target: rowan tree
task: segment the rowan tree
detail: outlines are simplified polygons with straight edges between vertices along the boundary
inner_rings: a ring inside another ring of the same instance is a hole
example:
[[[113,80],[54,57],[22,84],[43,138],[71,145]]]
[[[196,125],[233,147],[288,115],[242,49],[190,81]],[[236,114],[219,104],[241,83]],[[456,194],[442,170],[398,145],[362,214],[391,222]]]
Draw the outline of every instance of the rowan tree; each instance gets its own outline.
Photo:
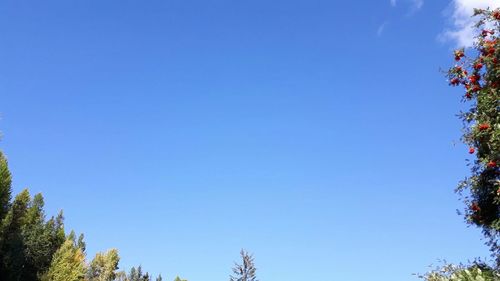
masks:
[[[488,244],[500,265],[500,246],[499,242],[500,224],[500,119],[499,111],[500,105],[500,48],[500,9],[475,9],[474,15],[479,19],[475,27],[478,32],[473,49],[468,50],[460,49],[453,52],[456,65],[447,72],[451,86],[462,86],[464,90],[463,101],[469,106],[467,111],[459,113],[464,125],[462,140],[468,147],[468,152],[474,157],[470,163],[471,173],[466,179],[459,184],[457,191],[461,194],[466,205],[465,216],[468,223],[481,227],[484,234],[488,239]]]

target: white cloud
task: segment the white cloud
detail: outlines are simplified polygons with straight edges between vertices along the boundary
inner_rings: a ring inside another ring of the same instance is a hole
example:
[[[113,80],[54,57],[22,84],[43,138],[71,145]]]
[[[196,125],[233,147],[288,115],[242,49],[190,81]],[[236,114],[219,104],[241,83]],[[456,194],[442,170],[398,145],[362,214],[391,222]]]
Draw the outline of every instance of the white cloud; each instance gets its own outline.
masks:
[[[421,10],[424,4],[424,0],[410,0],[410,6],[409,11],[407,15],[407,16],[411,16],[420,10]]]
[[[473,27],[475,20],[472,16],[474,8],[492,8],[492,9],[500,7],[500,0],[453,0],[447,13],[451,20],[452,27],[446,30],[440,35],[440,39],[454,41],[458,47],[468,47],[472,46],[474,35],[474,31]]]
[[[416,11],[420,10],[423,7],[424,1],[425,0],[412,0],[413,7],[411,8],[415,11]]]
[[[397,3],[397,1],[395,0],[390,0],[390,3],[392,7],[395,7]]]
[[[383,23],[378,27],[377,32],[377,36],[379,36],[380,37],[383,33],[385,29],[388,24],[388,22],[385,22]]]

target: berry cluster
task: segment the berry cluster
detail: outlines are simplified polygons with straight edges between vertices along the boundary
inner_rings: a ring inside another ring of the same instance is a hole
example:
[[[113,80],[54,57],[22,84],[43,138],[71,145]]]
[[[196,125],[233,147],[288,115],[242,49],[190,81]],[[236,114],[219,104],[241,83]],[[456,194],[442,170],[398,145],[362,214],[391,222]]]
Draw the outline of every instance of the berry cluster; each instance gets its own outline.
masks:
[[[463,86],[464,90],[463,101],[467,102],[470,106],[469,110],[461,115],[464,122],[464,130],[463,141],[468,145],[470,154],[475,156],[471,171],[472,175],[460,184],[457,190],[463,195],[466,189],[469,193],[463,198],[467,205],[466,216],[469,222],[481,226],[486,234],[500,233],[500,113],[500,67],[498,63],[500,56],[500,9],[494,10],[476,10],[475,15],[481,17],[477,24],[478,32],[475,42],[475,48],[471,50],[461,49],[454,51],[454,59],[457,64],[448,71],[449,84],[453,86]]]

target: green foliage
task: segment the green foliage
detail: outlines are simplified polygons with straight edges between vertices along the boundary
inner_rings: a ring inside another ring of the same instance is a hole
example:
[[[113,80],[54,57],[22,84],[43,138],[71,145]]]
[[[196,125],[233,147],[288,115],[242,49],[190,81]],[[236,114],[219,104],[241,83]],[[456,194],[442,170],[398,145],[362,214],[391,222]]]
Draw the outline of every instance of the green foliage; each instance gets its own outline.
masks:
[[[126,272],[122,271],[116,273],[116,277],[114,281],[149,281],[153,280],[153,277],[147,272],[144,273],[141,266],[136,267],[138,268],[132,267],[129,273],[127,274]],[[162,281],[162,278],[160,274],[155,280],[158,281]]]
[[[120,259],[118,255],[118,251],[116,249],[112,249],[105,253],[97,253],[95,257],[90,264],[89,268],[88,277],[88,281],[113,281],[116,277],[116,271],[118,268],[118,264]]]
[[[148,272],[144,273],[143,273],[141,265],[140,267],[139,265],[137,269],[134,267],[131,268],[129,276],[127,281],[150,281],[151,278],[150,277]]]
[[[238,264],[236,263],[234,268],[233,269],[233,275],[230,276],[230,281],[257,281],[256,274],[256,269],[254,264],[254,260],[253,256],[244,250],[241,250],[240,254],[242,259],[242,264]]]
[[[78,248],[77,244],[74,239],[68,238],[63,244],[59,250],[55,253],[51,264],[48,272],[44,274],[41,278],[42,281],[72,281],[85,280],[86,268],[85,261],[85,257],[82,249]]]
[[[12,280],[37,280],[37,277],[48,269],[54,254],[64,241],[64,231],[62,221],[62,217],[52,218],[48,221],[45,221],[44,202],[42,195],[38,193],[32,200],[28,191],[24,189],[15,199],[11,205],[7,214],[0,224],[0,250],[2,254],[0,257],[0,276]]]
[[[457,265],[446,264],[443,266],[435,269],[423,275],[418,276],[427,281],[496,281],[500,280],[500,274],[490,267],[486,265],[477,263],[470,266]]]
[[[30,201],[29,191],[25,190],[17,195],[10,209],[2,223],[0,231],[2,238],[2,242],[0,250],[2,254],[1,258],[2,262],[0,271],[0,275],[7,280],[24,280],[23,275],[24,262],[26,259],[25,245],[23,237],[23,228],[27,219],[28,205]]]
[[[499,243],[500,233],[500,116],[499,112],[500,106],[500,67],[499,63],[500,57],[500,9],[492,10],[475,9],[475,14],[478,18],[477,28],[479,32],[475,42],[475,47],[468,56],[463,49],[455,51],[454,55],[458,65],[451,68],[448,73],[450,84],[454,86],[463,85],[465,89],[463,101],[469,105],[469,110],[460,114],[464,124],[464,134],[462,139],[469,147],[469,153],[474,155],[475,159],[471,164],[471,175],[461,182],[457,190],[462,196],[467,207],[465,213],[467,221],[482,228],[483,232],[488,239],[493,255],[497,258],[500,266],[500,247]]]
[[[8,168],[8,164],[4,154],[0,151],[0,222],[4,218],[8,211],[11,198],[12,189],[11,184],[12,181],[10,172]]]
[[[113,249],[105,253],[98,253],[88,266],[85,260],[85,253],[86,247],[83,234],[77,238],[73,231],[66,237],[64,226],[64,218],[62,210],[58,215],[47,220],[44,210],[44,197],[40,194],[36,194],[32,199],[28,190],[26,189],[19,193],[11,203],[12,190],[11,183],[12,181],[5,156],[0,151],[0,280],[11,281],[75,281],[79,280],[90,281],[148,281],[152,279],[148,272],[143,273],[141,267],[132,268],[129,275],[124,272],[117,272],[119,260],[118,251]],[[162,281],[161,275],[156,278],[157,281]]]
[[[188,281],[184,279],[182,279],[178,276],[173,280],[176,281]]]

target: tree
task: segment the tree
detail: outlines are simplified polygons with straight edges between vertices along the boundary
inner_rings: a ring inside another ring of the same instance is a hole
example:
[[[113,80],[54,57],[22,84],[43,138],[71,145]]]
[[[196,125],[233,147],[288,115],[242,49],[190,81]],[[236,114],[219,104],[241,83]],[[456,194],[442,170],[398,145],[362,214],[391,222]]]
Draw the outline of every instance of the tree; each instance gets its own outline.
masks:
[[[184,279],[182,279],[178,276],[173,280],[176,281],[188,281]],[[161,281],[161,277],[160,275],[160,279]]]
[[[460,265],[446,264],[422,275],[418,275],[419,278],[424,279],[428,281],[496,281],[500,279],[500,274],[493,269],[487,265],[483,263],[475,261],[472,265],[468,266]]]
[[[134,267],[131,268],[128,278],[128,281],[150,281],[150,277],[148,272],[144,273],[142,271],[142,267],[138,265],[137,269]]]
[[[62,210],[58,215],[47,220],[44,209],[44,197],[40,194],[36,194],[32,199],[28,190],[26,189],[19,193],[11,203],[12,189],[11,184],[12,180],[4,154],[0,150],[0,280],[27,281],[77,281],[81,280],[90,281],[149,281],[153,278],[147,272],[143,274],[141,266],[132,269],[129,276],[123,272],[117,272],[119,260],[118,252],[114,249],[104,253],[98,253],[88,267],[85,261],[85,252],[86,246],[83,233],[77,239],[73,230],[67,237],[64,230],[64,218]],[[156,278],[157,281],[162,281],[161,275]]]
[[[24,244],[25,261],[23,267],[23,275],[25,280],[36,280],[37,276],[46,271],[50,265],[52,258],[54,254],[64,241],[64,230],[61,225],[52,223],[52,220],[45,222],[45,213],[43,209],[44,205],[44,200],[42,194],[37,194],[30,203],[27,212],[24,224],[21,228],[22,237]]]
[[[12,181],[10,172],[8,168],[8,164],[4,154],[0,151],[0,222],[4,218],[8,211],[11,198],[12,189],[11,185]]]
[[[469,105],[469,110],[460,114],[464,124],[464,133],[462,137],[463,142],[469,146],[469,153],[474,156],[471,166],[471,174],[457,187],[457,192],[461,194],[466,205],[465,215],[467,222],[482,228],[483,233],[488,239],[488,244],[500,267],[500,165],[500,116],[499,112],[500,100],[500,66],[498,62],[500,58],[500,9],[492,10],[475,9],[474,15],[480,18],[476,26],[479,33],[475,41],[474,49],[466,54],[464,49],[456,50],[454,56],[457,64],[449,70],[448,75],[451,85],[456,86],[462,85],[466,90],[462,100]]]
[[[18,194],[12,203],[9,202],[11,195],[11,175],[8,169],[7,162],[0,151],[0,212],[1,216],[0,225],[0,280],[37,280],[38,276],[47,270],[51,262],[53,255],[65,240],[62,215],[56,218],[52,217],[49,221],[45,221],[44,200],[42,194],[36,194],[32,199],[27,188]]]
[[[30,200],[30,195],[26,189],[16,196],[16,197],[10,209],[2,222],[0,231],[2,239],[0,247],[1,258],[0,271],[0,279],[11,280],[24,280],[23,275],[23,271],[26,258],[25,247],[25,243],[22,231],[25,224],[26,218],[28,211],[28,207]]]
[[[74,281],[85,280],[86,267],[85,262],[85,257],[83,252],[77,245],[74,239],[70,235],[66,241],[63,244],[59,250],[55,253],[49,269],[41,278],[41,281]]]
[[[256,274],[256,269],[254,264],[254,260],[253,256],[244,250],[242,249],[240,253],[242,260],[242,264],[235,263],[235,267],[233,269],[233,275],[230,276],[230,281],[257,281]]]
[[[117,249],[112,249],[105,253],[97,253],[95,257],[90,264],[89,268],[88,279],[90,281],[113,281],[116,277],[116,271],[118,268],[118,264],[120,259],[118,253]]]

